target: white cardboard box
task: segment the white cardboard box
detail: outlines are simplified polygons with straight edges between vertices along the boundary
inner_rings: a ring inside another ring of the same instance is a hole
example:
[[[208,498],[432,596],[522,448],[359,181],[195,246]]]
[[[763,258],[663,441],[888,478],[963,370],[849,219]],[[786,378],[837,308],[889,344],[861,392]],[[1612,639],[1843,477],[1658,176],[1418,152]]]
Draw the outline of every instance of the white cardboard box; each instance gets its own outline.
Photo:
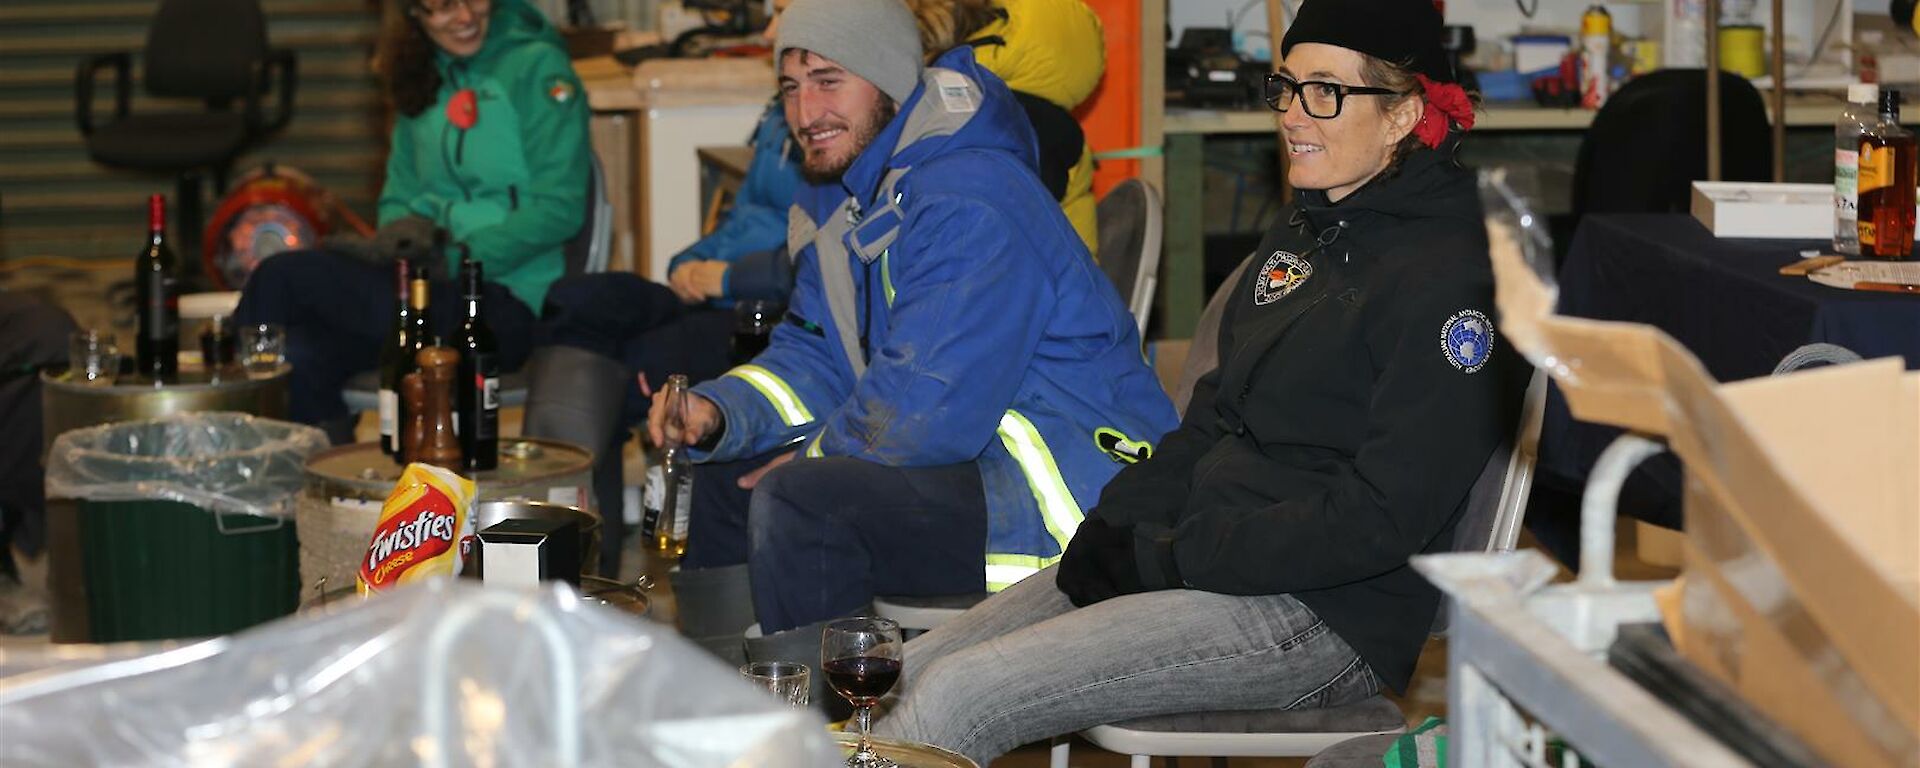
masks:
[[[1833,187],[1828,184],[1813,184],[1695,181],[1692,185],[1691,214],[1717,237],[1781,239],[1829,240],[1834,236]]]

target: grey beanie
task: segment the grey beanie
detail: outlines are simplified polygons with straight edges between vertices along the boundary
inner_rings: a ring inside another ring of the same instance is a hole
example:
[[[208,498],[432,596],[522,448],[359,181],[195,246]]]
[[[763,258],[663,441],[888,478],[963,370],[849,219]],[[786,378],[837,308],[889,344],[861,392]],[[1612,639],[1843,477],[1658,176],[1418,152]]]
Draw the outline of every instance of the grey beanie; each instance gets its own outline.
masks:
[[[922,49],[916,18],[902,0],[796,0],[780,15],[775,55],[776,68],[787,50],[797,48],[825,56],[880,89],[898,104],[903,104],[918,85],[923,68]]]

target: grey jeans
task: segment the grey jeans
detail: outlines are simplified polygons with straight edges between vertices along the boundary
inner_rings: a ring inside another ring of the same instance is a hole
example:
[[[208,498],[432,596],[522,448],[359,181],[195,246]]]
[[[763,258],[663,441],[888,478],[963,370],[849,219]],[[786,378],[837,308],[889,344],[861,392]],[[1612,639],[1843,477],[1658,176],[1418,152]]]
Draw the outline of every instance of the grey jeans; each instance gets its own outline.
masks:
[[[1028,578],[905,646],[905,668],[896,699],[875,726],[875,735],[931,743],[966,754],[981,765],[1019,745],[1097,725],[1139,717],[1183,712],[1336,706],[1376,694],[1380,686],[1370,667],[1310,610],[1290,595],[1236,596],[1186,590],[1159,591],[1121,597],[1076,609],[1056,587],[1051,567]]]

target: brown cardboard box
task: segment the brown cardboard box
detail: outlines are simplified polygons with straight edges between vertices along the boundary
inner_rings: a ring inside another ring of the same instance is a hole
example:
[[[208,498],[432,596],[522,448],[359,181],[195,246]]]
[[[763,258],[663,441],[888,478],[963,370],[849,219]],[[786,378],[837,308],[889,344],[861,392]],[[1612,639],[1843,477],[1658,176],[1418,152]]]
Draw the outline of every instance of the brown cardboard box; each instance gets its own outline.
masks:
[[[1561,386],[1574,417],[1658,436],[1686,463],[1687,556],[1675,634],[1682,653],[1839,765],[1920,767],[1920,375],[1904,373],[1898,360],[1875,361],[1729,385],[1716,384],[1690,353],[1654,327],[1553,316],[1553,292],[1528,266],[1513,230],[1492,221],[1491,235],[1502,332]]]

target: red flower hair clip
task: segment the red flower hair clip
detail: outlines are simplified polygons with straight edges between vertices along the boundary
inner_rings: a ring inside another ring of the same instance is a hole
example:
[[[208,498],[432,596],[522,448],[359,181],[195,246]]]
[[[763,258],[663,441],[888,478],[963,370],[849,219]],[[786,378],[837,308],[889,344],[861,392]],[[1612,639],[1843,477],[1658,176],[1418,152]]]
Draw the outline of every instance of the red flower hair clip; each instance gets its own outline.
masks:
[[[1469,130],[1473,127],[1475,120],[1472,103],[1464,89],[1457,84],[1434,81],[1423,75],[1415,74],[1424,92],[1425,110],[1414,131],[1422,143],[1431,148],[1438,148],[1450,130],[1450,123],[1459,125],[1462,131]]]

